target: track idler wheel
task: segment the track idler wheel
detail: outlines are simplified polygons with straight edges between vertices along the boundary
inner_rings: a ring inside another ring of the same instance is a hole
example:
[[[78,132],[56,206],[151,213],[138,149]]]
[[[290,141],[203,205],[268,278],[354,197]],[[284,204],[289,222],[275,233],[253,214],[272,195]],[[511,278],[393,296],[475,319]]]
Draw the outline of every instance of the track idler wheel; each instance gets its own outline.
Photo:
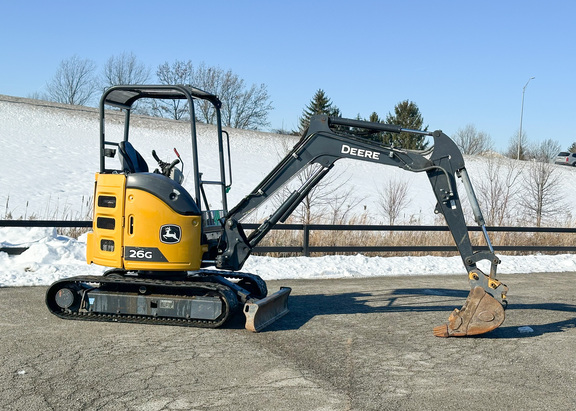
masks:
[[[440,326],[434,327],[433,332],[436,337],[460,337],[484,334],[497,328],[504,322],[505,317],[504,308],[501,303],[489,294],[480,286],[476,286],[470,292],[465,303],[461,309],[455,309],[450,315],[447,323]]]

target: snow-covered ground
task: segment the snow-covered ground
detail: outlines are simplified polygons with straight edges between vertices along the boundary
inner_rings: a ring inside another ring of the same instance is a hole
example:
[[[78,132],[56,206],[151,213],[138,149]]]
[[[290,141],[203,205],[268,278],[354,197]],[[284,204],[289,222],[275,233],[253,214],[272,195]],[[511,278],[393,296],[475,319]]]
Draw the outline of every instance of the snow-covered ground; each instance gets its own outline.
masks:
[[[259,275],[266,280],[289,279],[317,279],[385,276],[462,274],[464,280],[466,272],[459,257],[368,257],[361,255],[349,256],[301,257],[278,258],[251,256],[242,270]],[[9,286],[48,285],[61,278],[79,275],[99,275],[105,271],[104,267],[85,264],[85,240],[82,236],[77,240],[57,234],[55,229],[39,228],[0,228],[0,247],[13,246],[30,246],[22,255],[9,256],[0,252],[0,287]],[[499,273],[516,273],[521,266],[522,273],[555,272],[576,272],[576,255],[535,255],[533,256],[501,256],[503,262],[499,267]]]
[[[35,216],[40,219],[91,219],[87,213],[93,189],[93,177],[98,168],[98,115],[95,109],[72,110],[69,106],[54,106],[32,100],[18,99],[0,95],[0,143],[3,155],[0,164],[0,220],[10,215],[14,218]],[[300,257],[279,259],[251,256],[243,269],[261,275],[265,280],[295,278],[337,278],[373,276],[434,274],[464,274],[465,270],[459,257],[397,257],[385,258],[357,256]],[[89,266],[84,262],[85,246],[82,238],[77,240],[57,235],[54,229],[0,228],[0,247],[29,245],[30,249],[18,257],[0,253],[0,286],[31,285],[46,285],[57,279],[74,275],[103,273],[104,267]],[[425,175],[411,173],[398,169],[360,162],[341,161],[336,164],[336,184],[348,180],[344,187],[354,187],[353,196],[360,200],[353,211],[367,214],[370,222],[377,223],[383,220],[379,212],[377,191],[390,179],[409,181],[409,195],[414,199],[404,212],[401,222],[416,221],[423,224],[433,224],[435,200]],[[229,202],[233,205],[254,188],[295,142],[295,138],[252,131],[230,130],[234,180]],[[188,129],[185,125],[167,120],[134,118],[131,140],[150,164],[154,164],[150,154],[154,148],[162,158],[173,158],[172,148],[177,147],[187,165],[192,163],[187,159]],[[576,256],[569,255],[539,256],[503,256],[499,273],[524,272],[576,271]],[[213,127],[202,125],[199,129],[200,150],[210,151],[215,148]],[[467,158],[467,164],[472,180],[483,174],[483,159]],[[566,190],[566,215],[575,215],[576,200],[574,190]],[[559,170],[568,187],[576,184],[576,170],[566,167]],[[208,181],[217,170],[213,163],[200,164]],[[107,128],[108,133],[120,133],[118,126]]]

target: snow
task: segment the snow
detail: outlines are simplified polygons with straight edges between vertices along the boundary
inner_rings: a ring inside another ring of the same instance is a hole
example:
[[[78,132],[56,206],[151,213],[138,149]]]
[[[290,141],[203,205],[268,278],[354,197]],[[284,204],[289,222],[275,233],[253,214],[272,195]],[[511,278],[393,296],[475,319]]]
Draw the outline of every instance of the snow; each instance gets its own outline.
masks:
[[[40,219],[91,219],[88,211],[92,193],[94,175],[98,167],[98,114],[94,109],[72,110],[67,106],[48,106],[41,102],[0,96],[0,142],[4,154],[0,169],[0,218],[10,213],[14,218],[35,216]],[[278,258],[250,256],[242,270],[260,275],[264,280],[350,278],[377,276],[442,275],[466,273],[460,257],[370,257],[355,255],[340,256]],[[30,247],[22,254],[13,256],[0,252],[0,287],[15,286],[47,285],[61,278],[79,275],[100,275],[106,267],[85,264],[85,238],[75,239],[60,235],[52,228],[5,228],[0,228],[0,247]],[[334,167],[343,174],[336,180],[336,184],[348,179],[347,185],[354,188],[354,195],[361,200],[353,211],[367,213],[370,223],[382,222],[377,210],[377,189],[391,178],[408,180],[411,194],[419,199],[412,201],[403,218],[404,223],[410,220],[423,224],[436,224],[433,212],[435,201],[426,176],[361,162],[341,161]],[[252,131],[230,130],[234,180],[229,202],[235,204],[261,181],[295,142],[295,138]],[[187,159],[185,151],[188,129],[181,124],[165,120],[135,119],[131,122],[134,127],[131,139],[150,164],[154,164],[149,154],[154,148],[162,158],[172,158],[172,149],[175,145],[184,158],[186,176],[192,162]],[[500,273],[576,272],[576,255],[533,256],[501,256]],[[199,150],[214,150],[214,134],[211,126],[199,126]],[[483,161],[475,158],[466,160],[472,181],[482,173]],[[562,177],[568,185],[576,182],[576,170],[561,166]],[[208,161],[202,166],[207,180],[218,170]],[[117,134],[121,129],[115,124],[106,131]],[[567,204],[576,204],[576,199],[566,198]],[[572,209],[567,209],[567,215],[576,215]]]
[[[18,238],[20,242],[1,241],[0,245],[4,247],[11,246],[26,246],[30,248],[20,255],[10,256],[6,253],[0,251],[0,286],[48,285],[59,279],[76,275],[100,275],[103,271],[102,267],[87,265],[85,261],[85,242],[56,234],[56,229],[20,228],[0,228],[0,239],[13,238]]]
[[[242,270],[259,275],[265,280],[298,279],[325,279],[394,276],[467,274],[459,257],[436,257],[432,256],[412,257],[368,257],[361,255],[348,256],[299,257],[279,258],[260,256],[250,256]],[[0,251],[0,287],[17,286],[48,285],[61,278],[79,275],[101,275],[107,268],[94,265],[87,265],[85,261],[85,236],[81,236],[78,240],[57,234],[55,229],[41,228],[0,228],[0,246],[30,246],[23,254],[11,256]],[[576,255],[501,256],[502,263],[499,267],[499,274],[515,273],[518,267],[522,267],[522,273],[555,272],[576,272]]]

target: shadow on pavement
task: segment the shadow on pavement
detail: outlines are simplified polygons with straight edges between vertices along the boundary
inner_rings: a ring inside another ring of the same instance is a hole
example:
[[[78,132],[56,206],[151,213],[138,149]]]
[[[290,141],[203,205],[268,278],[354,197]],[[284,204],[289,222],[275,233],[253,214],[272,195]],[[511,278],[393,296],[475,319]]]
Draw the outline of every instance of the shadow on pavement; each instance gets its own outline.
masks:
[[[368,293],[349,293],[330,295],[321,294],[303,295],[294,295],[290,297],[289,302],[290,313],[267,328],[263,332],[298,329],[316,316],[373,313],[424,312],[433,312],[444,311],[448,314],[455,308],[460,308],[468,295],[468,290],[459,290],[439,288],[424,288],[418,289],[375,290]],[[575,317],[567,320],[538,325],[530,325],[531,332],[523,332],[516,326],[502,326],[492,332],[472,338],[529,338],[549,333],[562,332],[570,328],[576,327],[576,305],[560,303],[542,303],[520,304],[510,303],[507,308],[507,313],[519,310],[539,310],[568,312],[575,313]]]

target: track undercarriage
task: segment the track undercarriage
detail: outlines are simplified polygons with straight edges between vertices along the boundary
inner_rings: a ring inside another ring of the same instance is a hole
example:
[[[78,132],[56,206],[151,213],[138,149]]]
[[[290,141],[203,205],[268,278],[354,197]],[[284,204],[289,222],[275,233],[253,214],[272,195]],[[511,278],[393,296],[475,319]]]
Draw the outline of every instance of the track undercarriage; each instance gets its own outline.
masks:
[[[270,317],[278,318],[287,312],[287,298],[290,292],[290,288],[284,288],[266,299],[267,291],[266,284],[259,276],[245,273],[225,273],[217,271],[202,271],[191,273],[163,273],[167,278],[158,279],[158,273],[143,272],[138,273],[115,269],[102,276],[80,276],[63,279],[52,284],[46,295],[46,304],[53,314],[64,319],[122,322],[163,325],[172,325],[214,328],[221,326],[243,306],[247,320],[245,325],[252,331],[258,331],[267,325]],[[266,304],[270,299],[274,299],[274,304]]]

